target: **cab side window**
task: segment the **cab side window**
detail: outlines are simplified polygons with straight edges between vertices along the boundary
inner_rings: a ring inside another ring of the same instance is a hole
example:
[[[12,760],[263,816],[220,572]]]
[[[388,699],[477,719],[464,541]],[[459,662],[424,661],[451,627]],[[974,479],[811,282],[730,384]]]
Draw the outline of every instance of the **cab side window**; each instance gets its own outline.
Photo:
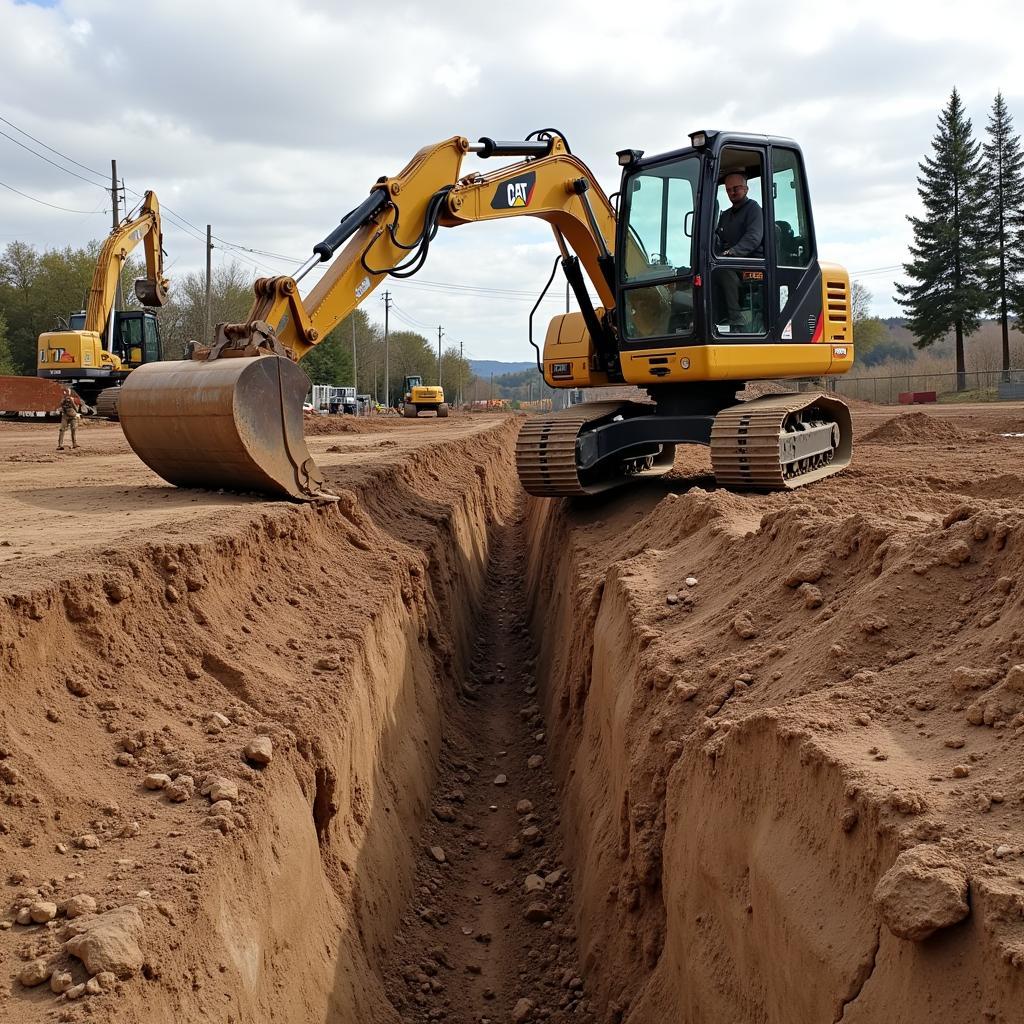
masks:
[[[764,335],[766,327],[766,277],[764,268],[766,233],[763,191],[765,172],[764,151],[727,147],[720,153],[712,246],[717,265],[713,268],[711,282],[712,313],[715,333],[720,336]]]
[[[155,362],[159,360],[160,356],[158,330],[156,320],[149,316],[146,316],[143,321],[144,327],[144,339],[145,345],[143,355],[143,362]]]
[[[773,153],[773,167],[772,184],[774,204],[776,261],[779,267],[805,268],[809,263],[811,256],[806,193],[802,171],[795,150],[776,148]]]

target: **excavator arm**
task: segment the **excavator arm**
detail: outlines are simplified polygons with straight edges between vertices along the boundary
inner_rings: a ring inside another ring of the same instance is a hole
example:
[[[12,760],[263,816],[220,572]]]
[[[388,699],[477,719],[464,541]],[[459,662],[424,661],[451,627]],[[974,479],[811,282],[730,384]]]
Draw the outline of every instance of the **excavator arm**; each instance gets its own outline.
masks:
[[[155,193],[147,190],[137,215],[121,223],[106,239],[101,249],[94,272],[86,311],[85,330],[102,333],[111,321],[111,315],[116,299],[117,289],[124,263],[140,241],[144,242],[147,277],[135,281],[136,295],[145,306],[163,306],[166,300],[168,284],[163,269],[162,233],[159,206]]]
[[[258,279],[252,309],[244,323],[218,325],[210,346],[195,345],[188,360],[144,366],[134,371],[122,390],[118,413],[127,438],[139,456],[163,478],[178,485],[258,490],[300,499],[324,497],[323,481],[302,439],[301,407],[309,382],[295,364],[321,341],[388,276],[409,277],[421,267],[438,228],[524,216],[544,219],[552,228],[565,268],[599,352],[607,330],[602,316],[614,303],[612,254],[617,220],[612,204],[587,167],[571,153],[558,133],[542,133],[540,138],[508,143],[485,139],[473,144],[460,135],[421,149],[397,176],[379,178],[367,198],[314,248],[312,257],[291,276]],[[483,157],[520,156],[526,159],[485,174],[460,175],[463,158],[471,152]],[[300,297],[299,282],[317,265],[337,257],[305,298]],[[585,273],[601,305],[593,307],[583,277]],[[613,359],[611,339],[603,350]]]
[[[408,277],[421,266],[437,228],[530,215],[549,222],[564,258],[574,252],[605,308],[613,306],[609,251],[614,247],[615,213],[611,203],[586,166],[569,153],[562,137],[554,134],[547,141],[519,143],[470,142],[458,136],[422,149],[397,176],[380,178],[365,201],[342,220],[337,229],[314,248],[314,255],[292,276],[259,279],[255,285],[255,301],[244,323],[219,325],[212,349],[198,351],[198,358],[217,358],[232,350],[274,348],[267,331],[294,359],[301,359],[391,274]],[[471,151],[486,155],[528,151],[533,146],[539,156],[483,175],[458,176],[464,156]],[[333,257],[341,249],[336,260],[304,299],[300,297],[297,282],[316,265]]]

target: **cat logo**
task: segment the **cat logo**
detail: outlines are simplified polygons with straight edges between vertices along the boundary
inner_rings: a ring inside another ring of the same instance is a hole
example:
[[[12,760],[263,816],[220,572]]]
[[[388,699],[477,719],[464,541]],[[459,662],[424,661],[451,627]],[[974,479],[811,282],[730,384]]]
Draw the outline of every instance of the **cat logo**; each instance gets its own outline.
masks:
[[[491,208],[498,210],[528,207],[531,201],[536,181],[536,172],[529,172],[499,185],[491,202]]]

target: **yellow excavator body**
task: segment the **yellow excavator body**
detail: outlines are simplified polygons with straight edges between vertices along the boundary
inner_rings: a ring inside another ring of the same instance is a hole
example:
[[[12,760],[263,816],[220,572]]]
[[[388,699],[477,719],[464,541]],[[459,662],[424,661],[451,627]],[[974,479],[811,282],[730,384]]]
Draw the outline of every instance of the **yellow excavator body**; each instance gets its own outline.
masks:
[[[153,191],[146,191],[138,209],[123,219],[109,234],[101,248],[94,270],[86,309],[69,317],[70,327],[38,335],[35,388],[18,378],[0,377],[0,412],[51,412],[52,382],[72,388],[84,404],[116,419],[116,398],[121,383],[135,367],[161,359],[159,328],[156,316],[148,309],[116,310],[116,298],[125,261],[140,242],[145,249],[146,277],[134,281],[135,295],[144,307],[160,307],[166,302],[168,285],[163,268],[162,233],[158,199]]]
[[[618,152],[623,180],[617,208],[559,133],[547,129],[518,142],[470,141],[460,135],[423,148],[396,177],[383,176],[293,275],[257,280],[253,305],[245,323],[218,325],[214,340],[195,345],[184,363],[141,366],[123,386],[119,412],[127,439],[142,459],[170,483],[248,490],[309,501],[328,496],[301,436],[299,410],[307,385],[297,363],[388,276],[408,277],[419,269],[439,228],[527,215],[548,222],[580,311],[553,318],[541,352],[536,343],[538,368],[551,388],[637,386],[649,401],[587,403],[527,421],[516,448],[520,479],[529,493],[551,496],[591,493],[671,469],[675,444],[709,444],[716,473],[725,487],[764,489],[798,487],[838,471],[850,460],[850,413],[838,398],[806,392],[739,402],[736,394],[750,381],[815,378],[848,372],[854,356],[849,275],[840,267],[818,261],[802,156],[792,140],[727,132],[696,132],[682,150],[646,157],[636,149]],[[442,391],[427,392],[419,381],[406,389],[405,416],[416,416],[424,406],[447,415]],[[461,174],[462,159],[472,152],[483,158],[515,156],[523,159],[488,173]],[[307,272],[338,255],[304,299],[298,286]],[[748,183],[741,196],[723,184],[739,175]]]

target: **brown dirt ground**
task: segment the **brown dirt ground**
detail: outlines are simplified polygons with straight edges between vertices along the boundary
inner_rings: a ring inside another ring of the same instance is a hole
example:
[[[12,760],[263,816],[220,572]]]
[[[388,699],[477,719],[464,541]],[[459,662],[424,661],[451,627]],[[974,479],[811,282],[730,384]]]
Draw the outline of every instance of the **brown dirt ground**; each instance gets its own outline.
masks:
[[[1024,638],[1022,458],[1024,409],[1007,405],[901,410],[855,407],[855,462],[843,475],[795,495],[736,495],[714,490],[706,450],[682,449],[671,477],[591,502],[523,502],[512,473],[513,417],[450,417],[312,437],[309,446],[343,501],[321,509],[166,487],[132,456],[115,424],[85,423],[79,452],[54,452],[56,427],[0,423],[0,922],[12,922],[22,905],[90,893],[104,910],[130,904],[141,916],[140,963],[110,992],[73,1001],[13,980],[36,957],[71,966],[75,983],[89,976],[59,949],[67,920],[0,929],[0,1016],[6,1021],[425,1021],[533,1020],[850,1022],[1018,1020],[1024,962],[1024,669]],[[889,922],[921,909],[872,896],[901,851],[932,845],[969,881],[969,916],[921,942],[899,937]],[[139,785],[146,771],[229,777],[241,790],[222,834],[199,794],[179,804]],[[273,738],[275,760],[263,770],[241,760],[240,748],[256,734]],[[527,875],[554,874],[537,894],[526,892]]]

